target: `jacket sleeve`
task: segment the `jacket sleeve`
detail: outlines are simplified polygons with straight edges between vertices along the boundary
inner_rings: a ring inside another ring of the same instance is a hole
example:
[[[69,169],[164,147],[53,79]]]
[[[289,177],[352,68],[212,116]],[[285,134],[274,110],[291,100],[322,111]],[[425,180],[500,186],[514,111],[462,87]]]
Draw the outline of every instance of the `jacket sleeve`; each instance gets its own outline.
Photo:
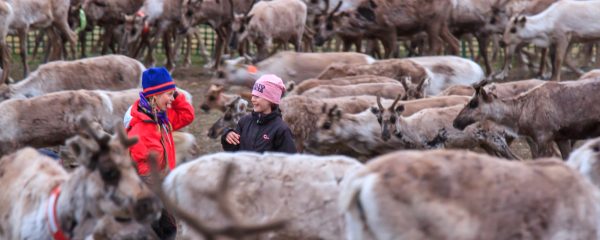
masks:
[[[194,110],[190,103],[188,103],[183,94],[179,94],[171,104],[171,108],[168,111],[168,117],[170,121],[174,131],[182,128],[190,124],[194,120],[195,116]]]
[[[241,143],[242,138],[241,133],[242,135],[241,124],[244,120],[244,118],[242,118],[237,124],[235,129],[230,128],[226,128],[223,133],[221,137],[221,141],[222,147],[224,151],[232,152],[239,151]],[[226,137],[229,132],[230,132],[233,131],[239,134],[240,134],[240,144],[236,145],[230,144],[226,141]]]
[[[158,158],[157,159],[159,166],[164,164],[164,158],[162,146],[151,141],[147,139],[146,140],[147,136],[139,134],[133,129],[128,133],[129,137],[136,136],[139,138],[138,142],[129,148],[131,159],[137,164],[138,174],[144,176],[149,175],[150,171],[148,160],[148,154],[152,152],[156,153]]]
[[[286,126],[286,127],[279,131],[278,132],[277,136],[274,143],[274,150],[278,152],[291,153],[297,153],[297,151],[294,140],[293,135],[290,129]]]

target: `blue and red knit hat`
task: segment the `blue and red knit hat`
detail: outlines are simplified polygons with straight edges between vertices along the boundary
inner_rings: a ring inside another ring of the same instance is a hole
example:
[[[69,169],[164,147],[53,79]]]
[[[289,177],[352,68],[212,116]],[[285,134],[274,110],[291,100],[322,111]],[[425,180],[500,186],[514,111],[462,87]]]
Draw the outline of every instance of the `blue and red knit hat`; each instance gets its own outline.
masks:
[[[145,97],[156,95],[164,92],[176,89],[176,86],[172,78],[167,69],[163,67],[157,68],[150,68],[144,71],[142,75],[142,81],[143,93]]]

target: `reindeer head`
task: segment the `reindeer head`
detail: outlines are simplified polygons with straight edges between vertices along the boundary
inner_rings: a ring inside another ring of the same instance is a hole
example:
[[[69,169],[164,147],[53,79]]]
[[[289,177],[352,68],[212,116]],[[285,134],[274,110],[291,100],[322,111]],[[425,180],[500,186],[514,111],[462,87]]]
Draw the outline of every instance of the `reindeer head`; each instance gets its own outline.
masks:
[[[417,84],[412,83],[411,78],[410,76],[404,76],[402,77],[401,77],[400,81],[403,86],[405,90],[405,96],[401,99],[403,100],[407,100],[420,99],[425,97],[425,93],[424,89],[425,83],[427,80],[427,78],[424,78]]]
[[[238,122],[246,113],[247,106],[248,102],[238,97],[226,106],[226,109],[223,117],[220,118],[212,125],[207,134],[209,138],[215,139],[223,134],[224,130],[228,128],[235,128]]]
[[[493,93],[487,91],[483,88],[489,81],[483,81],[473,86],[475,90],[475,94],[462,110],[460,112],[454,121],[453,126],[458,129],[463,130],[468,126],[478,121],[485,120],[490,115],[496,112],[494,109],[498,105],[497,96]]]
[[[338,141],[337,135],[343,130],[340,126],[340,122],[343,114],[336,104],[329,109],[326,103],[322,106],[322,113],[319,118],[317,122],[318,131],[316,135],[315,135],[317,142],[323,143],[327,143],[332,144]]]
[[[492,7],[489,12],[484,16],[488,19],[486,19],[486,23],[484,27],[487,31],[490,31],[496,33],[501,33],[505,30],[505,26],[507,25],[510,18],[504,6],[492,6]]]
[[[325,8],[321,13],[316,15],[313,21],[313,27],[316,33],[314,40],[315,45],[319,46],[323,46],[324,43],[329,40],[340,30],[343,18],[348,14],[344,12],[340,14],[336,13],[342,5],[342,1],[340,1],[333,11],[329,12],[329,1],[327,0],[325,3]]]
[[[232,49],[238,49],[238,43],[243,41],[247,34],[247,27],[254,15],[249,13],[253,7],[257,0],[253,0],[252,4],[246,13],[242,14],[237,14],[233,13],[233,21],[231,25],[232,31],[232,36],[229,43],[229,47]]]
[[[385,109],[381,103],[381,97],[377,95],[377,107],[371,107],[371,112],[377,116],[377,119],[382,129],[382,140],[386,141],[391,138],[391,133],[396,131],[396,122],[399,118],[401,114],[404,109],[404,105],[396,106],[401,98],[402,96],[400,93],[389,108]]]
[[[225,110],[226,105],[223,101],[222,94],[225,86],[217,84],[212,84],[206,93],[206,97],[205,101],[201,104],[201,110],[202,110],[209,113],[210,109],[217,108],[222,108],[222,110]]]
[[[92,233],[84,239],[89,240],[98,240],[121,239],[128,239],[135,240],[133,239],[146,240],[158,240],[159,238],[148,224],[144,224],[136,221],[129,221],[117,218],[109,215],[106,215],[96,222]],[[83,236],[76,236],[72,239],[83,239]]]
[[[106,0],[85,0],[82,5],[82,7],[88,19],[93,22],[101,20],[110,10],[110,1]]]
[[[108,214],[123,219],[134,219],[146,222],[154,219],[159,215],[160,204],[158,200],[138,175],[129,156],[128,148],[137,142],[137,138],[128,138],[123,129],[118,127],[116,136],[112,137],[104,133],[99,133],[91,127],[87,120],[81,120],[80,123],[87,133],[75,137],[67,141],[67,145],[82,165],[73,172],[72,180],[62,189],[72,188],[77,196],[65,201],[76,199],[82,202],[76,203],[72,202],[68,203],[81,214],[99,216]]]
[[[596,138],[588,141],[580,147],[571,153],[567,161],[567,165],[574,169],[590,180],[596,187],[600,187],[600,138]]]
[[[140,39],[143,32],[146,27],[147,29],[146,22],[148,16],[139,14],[129,15],[123,15],[122,16],[124,20],[124,33],[121,42],[124,46],[132,44],[136,42]]]
[[[504,47],[508,46],[512,47],[517,45],[524,40],[523,34],[524,30],[527,20],[527,16],[516,16],[512,17],[506,26],[502,40],[500,44]]]

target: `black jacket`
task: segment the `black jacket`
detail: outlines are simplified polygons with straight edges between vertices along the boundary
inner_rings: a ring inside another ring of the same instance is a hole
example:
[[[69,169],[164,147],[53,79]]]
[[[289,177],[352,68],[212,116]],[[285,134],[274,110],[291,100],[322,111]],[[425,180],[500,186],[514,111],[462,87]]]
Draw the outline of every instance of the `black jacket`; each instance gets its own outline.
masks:
[[[254,112],[241,118],[238,123],[236,129],[227,129],[222,136],[221,141],[224,151],[252,151],[262,153],[267,151],[272,152],[296,153],[297,152],[291,131],[287,125],[282,119],[279,109],[277,109],[267,115],[264,115]],[[240,135],[240,144],[236,145],[233,145],[226,142],[226,136],[230,131],[234,131]]]

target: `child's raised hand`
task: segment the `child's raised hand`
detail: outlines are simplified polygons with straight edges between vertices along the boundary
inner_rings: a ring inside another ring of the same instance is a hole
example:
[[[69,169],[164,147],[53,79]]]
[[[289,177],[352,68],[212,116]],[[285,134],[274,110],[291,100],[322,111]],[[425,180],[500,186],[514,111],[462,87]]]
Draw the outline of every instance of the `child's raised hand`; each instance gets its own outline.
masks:
[[[238,145],[240,142],[240,135],[233,131],[231,131],[227,134],[226,139],[227,143],[235,145]]]

